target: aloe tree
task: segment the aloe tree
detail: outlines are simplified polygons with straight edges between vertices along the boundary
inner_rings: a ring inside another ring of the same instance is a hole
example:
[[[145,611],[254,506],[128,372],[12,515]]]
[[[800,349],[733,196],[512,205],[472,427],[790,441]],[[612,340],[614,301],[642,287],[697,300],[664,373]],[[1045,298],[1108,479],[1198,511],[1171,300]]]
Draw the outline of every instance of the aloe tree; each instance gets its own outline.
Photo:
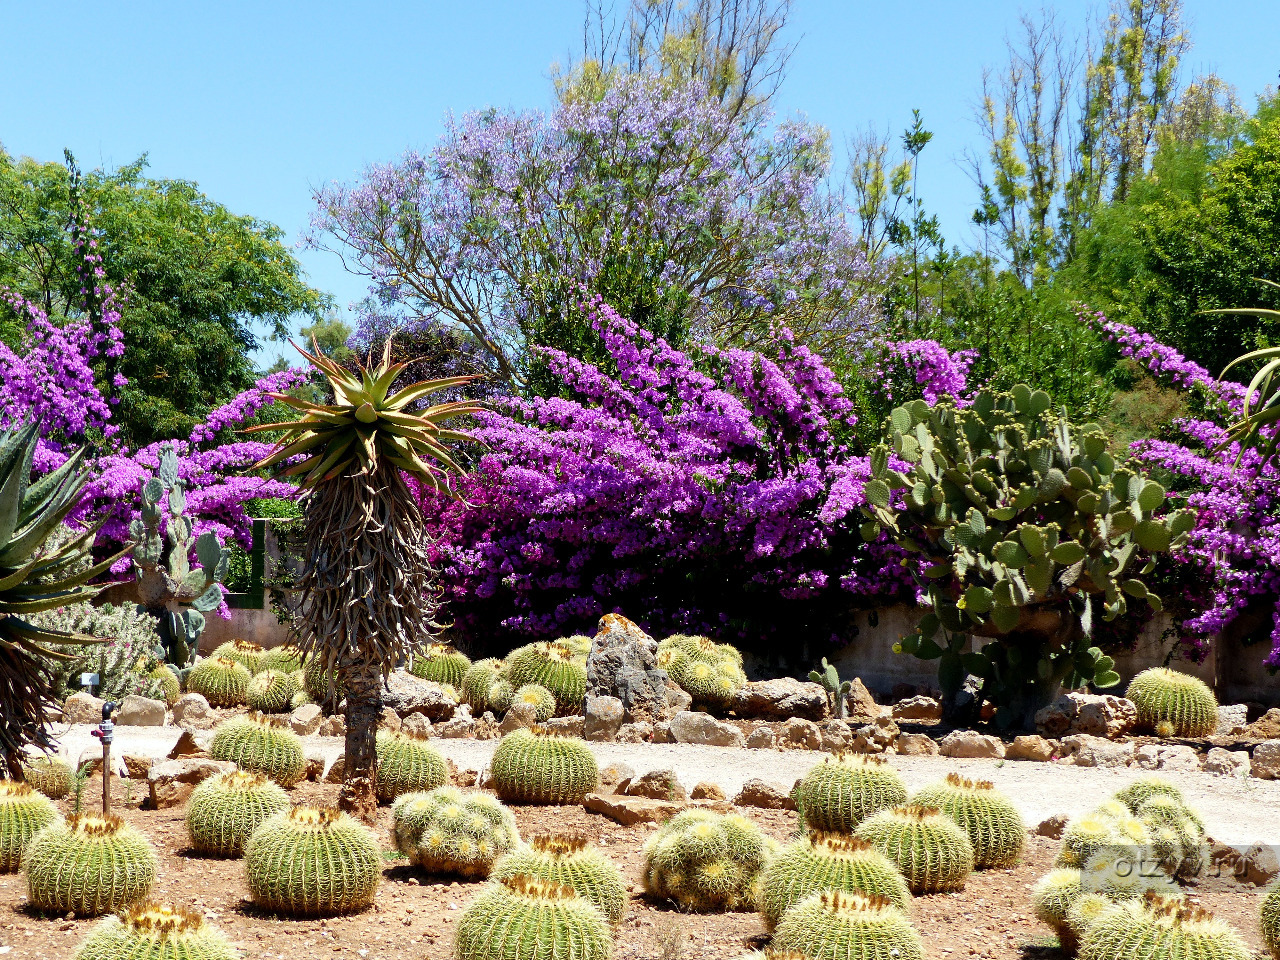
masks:
[[[1280,368],[1280,346],[1251,351],[1235,359],[1224,368],[1223,377],[1237,365],[1260,361],[1264,362],[1247,386],[1241,417],[1230,429],[1229,438],[1240,441],[1242,448],[1256,444],[1265,461],[1273,457],[1280,442],[1280,432],[1275,428],[1280,419]],[[1229,308],[1205,312],[1246,315],[1271,320],[1280,320],[1280,311],[1261,308]],[[1280,289],[1280,284],[1267,280],[1260,280],[1266,285]]]
[[[467,434],[440,426],[444,421],[480,410],[474,402],[453,402],[417,409],[426,398],[470,381],[469,376],[418,382],[392,393],[392,385],[407,363],[391,363],[389,341],[380,362],[351,372],[320,353],[298,350],[325,376],[335,400],[327,405],[276,393],[270,396],[303,414],[299,420],[251,427],[250,431],[283,431],[275,450],[255,468],[282,467],[281,474],[298,478],[304,490],[304,568],[298,582],[300,610],[294,626],[295,641],[306,658],[317,658],[328,683],[339,682],[346,693],[346,769],[339,801],[342,808],[371,821],[376,814],[376,730],[382,706],[382,685],[394,665],[428,640],[436,627],[437,592],[419,507],[405,480],[411,474],[438,490],[448,490],[448,476],[461,472],[445,444],[469,439]]]

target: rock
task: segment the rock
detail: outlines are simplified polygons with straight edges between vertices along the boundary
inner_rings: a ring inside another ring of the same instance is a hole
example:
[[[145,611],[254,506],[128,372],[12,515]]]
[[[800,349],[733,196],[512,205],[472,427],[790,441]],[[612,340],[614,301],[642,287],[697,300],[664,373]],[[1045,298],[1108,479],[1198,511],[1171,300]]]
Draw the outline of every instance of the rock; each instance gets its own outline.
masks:
[[[346,760],[345,753],[340,753],[334,761],[328,768],[324,777],[324,782],[329,783],[342,783],[345,773]]]
[[[401,728],[402,733],[424,739],[432,736],[432,724],[425,714],[419,713],[412,713],[402,719]]]
[[[678,779],[674,771],[670,769],[650,771],[641,776],[630,781],[625,790],[626,795],[673,801],[683,801],[688,799],[687,792]]]
[[[1204,770],[1209,773],[1227,776],[1247,776],[1250,768],[1250,757],[1247,751],[1232,751],[1217,747],[1209,748],[1205,759]]]
[[[1070,818],[1062,814],[1049,817],[1039,823],[1031,832],[1035,835],[1055,839],[1060,839]]]
[[[316,731],[318,735],[332,737],[345,737],[346,733],[346,725],[345,718],[340,714],[334,714],[324,719]]]
[[[149,756],[133,754],[125,754],[122,759],[128,778],[132,780],[141,780],[146,779],[154,760]]]
[[[1009,760],[1021,760],[1043,762],[1050,760],[1054,752],[1054,746],[1053,742],[1037,735],[1024,735],[1015,737],[1012,743],[1007,746],[1005,756]]]
[[[542,725],[544,730],[555,735],[582,738],[584,730],[584,718],[581,714],[561,717],[553,717]]]
[[[1139,768],[1151,770],[1182,770],[1199,771],[1200,764],[1197,752],[1188,745],[1145,744],[1137,748],[1134,757],[1134,762]]]
[[[822,746],[822,734],[816,724],[811,721],[800,718],[793,718],[783,723],[778,731],[779,741],[782,746],[814,750],[819,750]]]
[[[477,785],[480,777],[480,771],[472,769],[467,769],[459,771],[455,770],[451,778],[454,785],[465,788],[473,787]]]
[[[920,733],[900,733],[894,743],[895,749],[898,755],[914,755],[921,756],[938,755],[940,750],[938,744],[928,735]]]
[[[470,704],[458,704],[452,719],[460,719],[471,720],[473,717]]]
[[[121,703],[114,717],[115,723],[119,726],[165,726],[167,707],[163,701],[131,694],[126,696]]]
[[[1243,870],[1237,874],[1237,879],[1242,879],[1262,887],[1271,882],[1280,872],[1280,859],[1278,859],[1275,846],[1271,844],[1254,844],[1243,851]]]
[[[634,769],[627,764],[620,762],[615,762],[609,764],[600,770],[600,784],[605,787],[613,787],[622,782],[633,779],[635,775]]]
[[[880,716],[882,709],[877,703],[874,697],[859,678],[855,677],[850,682],[850,688],[845,697],[845,710],[846,718],[853,722],[867,723],[874,720]]]
[[[504,735],[519,729],[532,729],[536,724],[536,711],[532,704],[521,702],[514,702],[506,712],[499,727],[499,732]],[[441,731],[446,726],[455,721],[449,721],[441,726]],[[441,732],[441,736],[448,735]]]
[[[1244,733],[1247,726],[1248,707],[1244,703],[1234,705],[1223,705],[1218,707],[1218,723],[1214,736],[1236,736]]]
[[[304,704],[293,711],[289,717],[289,725],[293,732],[301,736],[309,736],[317,733],[324,722],[323,712],[320,706],[316,704]]]
[[[673,816],[687,805],[682,803],[644,797],[634,797],[617,794],[593,794],[585,796],[583,806],[587,811],[602,815],[624,826],[630,826],[641,823],[661,823]]]
[[[167,756],[168,759],[179,759],[191,757],[208,757],[207,751],[204,744],[200,742],[191,730],[184,730]]]
[[[401,719],[396,711],[390,707],[384,705],[378,725],[379,729],[392,733],[399,732],[402,726]]]
[[[859,728],[855,733],[854,746],[854,751],[869,753],[883,753],[889,750],[894,744],[900,733],[900,729],[891,716],[882,715],[872,723]]]
[[[763,724],[754,728],[747,737],[744,745],[753,749],[773,749],[776,745],[776,734],[770,726]]]
[[[821,750],[828,752],[840,752],[848,750],[852,747],[854,739],[853,731],[849,724],[843,720],[833,719],[823,725],[821,732]]]
[[[725,794],[721,787],[716,784],[704,781],[695,785],[690,793],[690,797],[695,800],[714,800],[723,801],[727,799]]]
[[[588,696],[585,703],[584,714],[583,735],[585,739],[593,741],[612,741],[616,736],[624,721],[624,709],[622,701],[615,696]]]
[[[738,690],[730,704],[730,708],[741,717],[756,717],[782,720],[795,717],[811,720],[821,720],[827,712],[826,690],[817,683],[800,681],[789,676],[775,679],[749,682]]]
[[[654,736],[654,726],[646,722],[624,723],[619,729],[616,738],[617,742],[624,743],[642,743],[649,742]]]
[[[306,772],[305,777],[308,781],[315,782],[320,782],[323,778],[326,765],[326,760],[323,754],[319,751],[313,749],[306,752]]]
[[[942,708],[940,702],[931,697],[925,696],[914,696],[894,704],[892,708],[892,717],[895,721],[934,722],[941,720]]]
[[[995,737],[970,730],[955,730],[945,736],[939,743],[939,751],[942,756],[957,758],[993,758],[1002,759],[1005,755],[1005,747],[1002,741]]]
[[[185,693],[174,704],[171,709],[174,724],[189,729],[212,729],[219,719],[204,696],[197,693]]]
[[[660,721],[653,724],[652,735],[652,743],[674,743],[676,740],[671,730],[670,723],[666,721]]]
[[[453,718],[460,704],[447,693],[440,684],[421,679],[403,670],[397,670],[392,673],[382,694],[384,706],[392,708],[402,719],[411,714],[421,713],[434,722]]]
[[[197,785],[212,776],[234,770],[235,763],[200,758],[157,761],[151,766],[147,777],[149,789],[149,807],[156,810],[172,808],[185,802]]]
[[[1121,737],[1135,726],[1137,721],[1137,707],[1127,699],[1111,695],[1098,695],[1073,692],[1064,694],[1034,715],[1039,734],[1050,737],[1078,734],[1115,739]]]
[[[472,735],[475,725],[475,721],[469,718],[454,718],[434,726],[435,733],[442,738],[465,738]]]
[[[1265,740],[1280,739],[1280,708],[1271,708],[1257,720],[1245,727],[1244,736],[1250,739]]]
[[[767,809],[777,809],[796,810],[795,800],[781,789],[760,779],[750,779],[744,783],[738,794],[734,797],[733,802],[735,806],[748,806]]]
[[[87,693],[77,692],[67,697],[62,706],[64,722],[71,724],[87,724],[98,725],[102,720],[102,711],[105,701]]]
[[[1081,734],[1075,734],[1063,738],[1061,742],[1061,755],[1064,760],[1078,766],[1091,767],[1118,767],[1127,766],[1133,755],[1133,744],[1125,742],[1113,742],[1105,738]]]
[[[1280,779],[1280,739],[1271,739],[1257,745],[1252,752],[1251,771],[1253,776],[1267,780]]]
[[[664,720],[687,708],[691,701],[656,663],[657,642],[630,620],[618,614],[610,613],[601,618],[587,661],[587,696],[606,696],[618,699],[623,707],[623,722]]]
[[[734,726],[718,721],[707,713],[683,711],[674,716],[669,723],[670,733],[676,742],[731,747],[740,747],[744,745],[744,739],[740,731]],[[815,738],[820,739],[814,726]],[[657,739],[657,730],[655,726],[655,742]]]

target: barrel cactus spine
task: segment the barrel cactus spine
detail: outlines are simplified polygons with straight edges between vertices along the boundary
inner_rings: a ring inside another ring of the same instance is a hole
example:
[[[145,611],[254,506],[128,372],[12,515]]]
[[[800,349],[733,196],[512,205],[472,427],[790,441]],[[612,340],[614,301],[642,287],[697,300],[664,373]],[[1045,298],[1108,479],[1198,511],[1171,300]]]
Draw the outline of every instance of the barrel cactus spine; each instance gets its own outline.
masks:
[[[684,908],[696,912],[743,909],[752,906],[754,884],[773,851],[773,846],[752,822],[736,814],[721,814],[695,809],[681,812],[661,826],[644,846],[644,882],[646,890],[651,896],[672,901]]]
[[[1105,910],[1083,929],[1078,956],[1082,960],[1163,960],[1173,957],[1188,960],[1248,960],[1253,954],[1233,927],[1200,908],[1157,896],[1151,896],[1142,901],[1129,900]]]
[[[280,786],[262,775],[246,771],[235,770],[209,778],[198,785],[192,794],[188,806],[186,823],[192,847],[202,854],[224,857],[242,856],[247,839],[261,823],[288,808],[290,804],[287,794]]]
[[[904,806],[878,812],[862,822],[854,832],[854,837],[868,841],[898,866],[913,894],[943,892],[963,889],[974,862],[973,847],[966,832],[951,819],[934,808],[914,806]]]
[[[558,712],[565,714],[578,712],[584,704],[586,689],[586,674],[585,663],[576,657],[569,648],[555,642],[536,642],[514,650],[506,658],[506,679],[516,690],[527,684],[537,684],[547,689],[555,699]]]
[[[1263,941],[1269,953],[1276,960],[1280,960],[1280,880],[1273,882],[1267,889],[1260,908],[1260,924]]]
[[[593,754],[581,738],[556,736],[522,729],[511,732],[502,738],[492,757],[490,769],[493,790],[507,802],[558,805],[581,803],[585,796],[597,788],[599,780],[598,768]]]
[[[856,957],[871,960],[924,960],[923,948],[918,934],[901,909],[889,901],[841,891],[821,891],[814,894],[792,908],[783,916],[774,934],[774,947],[796,950],[805,957],[817,960],[833,960]]]
[[[323,916],[344,914],[366,909],[373,901],[382,868],[381,852],[369,831],[349,816],[335,809],[297,806],[275,815],[258,826],[245,845],[245,865],[249,888],[254,901],[266,909],[293,916]]]
[[[1180,898],[1179,888],[1162,868],[1148,846],[1112,845],[1100,848],[1091,855],[1081,869],[1083,893],[1096,893],[1113,902],[1140,899],[1149,894],[1175,899]]]
[[[240,954],[220,931],[206,924],[204,917],[200,912],[146,901],[118,915],[106,918],[97,924],[75,955],[74,960],[227,960],[239,960]]]
[[[472,664],[468,657],[449,644],[433,643],[427,645],[422,652],[414,656],[411,669],[412,674],[421,679],[460,688],[464,677]]]
[[[556,642],[568,649],[575,658],[585,662],[589,655],[593,644],[593,638],[585,635],[574,635],[567,637],[559,638]]]
[[[208,752],[213,759],[233,762],[242,769],[266,775],[284,787],[291,787],[302,779],[306,770],[306,760],[301,739],[290,730],[244,717],[235,717],[223,722],[216,729]]]
[[[455,944],[455,960],[490,960],[496,956],[516,960],[552,960],[571,957],[575,960],[607,960],[611,955],[612,938],[608,922],[598,908],[566,886],[519,875],[489,884],[464,912],[458,923]]]
[[[37,833],[26,848],[23,864],[26,875],[29,900],[37,909],[61,914],[71,912],[85,917],[114,912],[146,898],[150,893],[156,877],[157,859],[151,844],[135,829],[118,817],[79,815],[62,822],[56,821]]]
[[[187,677],[187,691],[201,694],[213,706],[224,707],[237,706],[245,703],[251,676],[250,671],[240,662],[218,655],[199,659]]]
[[[11,873],[20,870],[23,852],[37,833],[61,818],[57,809],[48,797],[37,791],[29,783],[0,780],[0,873]]]
[[[533,708],[535,723],[544,723],[553,717],[556,711],[556,701],[553,695],[544,687],[538,684],[525,684],[516,690],[513,697],[513,703],[524,703]]]
[[[936,808],[954,820],[967,832],[974,849],[976,869],[1006,867],[1015,864],[1020,858],[1025,841],[1026,830],[1017,808],[988,781],[971,781],[951,772],[943,781],[923,788],[909,801],[914,805]]]
[[[424,740],[404,734],[380,731],[376,736],[377,766],[377,790],[380,801],[389,802],[402,794],[418,791],[428,791],[444,785],[448,782],[449,774],[445,758]]]
[[[1138,808],[1136,818],[1144,824],[1151,836],[1151,842],[1164,864],[1174,875],[1186,878],[1197,875],[1203,868],[1205,859],[1204,834],[1186,806],[1177,799],[1167,796],[1153,796]]]
[[[261,669],[265,652],[262,646],[254,642],[241,639],[234,639],[220,645],[213,651],[213,655],[232,660],[241,664],[253,675]]]
[[[1075,934],[1068,922],[1069,911],[1082,894],[1082,873],[1080,869],[1066,867],[1053,869],[1036,883],[1032,890],[1032,903],[1036,917],[1054,930],[1063,949],[1069,952],[1074,951],[1076,944]]]
[[[1202,737],[1211,735],[1218,726],[1218,705],[1212,690],[1202,681],[1187,674],[1163,667],[1154,667],[1140,672],[1130,683],[1125,695],[1137,708],[1139,725],[1154,729],[1157,724],[1172,723],[1173,730],[1165,734],[1187,737]]]
[[[453,787],[441,787],[431,791],[406,794],[396,800],[392,809],[392,840],[397,849],[408,856],[428,873],[459,876],[468,879],[483,879],[489,875],[496,860],[516,847],[521,842],[515,820],[509,809],[487,793],[465,792]]]
[[[899,774],[880,757],[852,754],[831,756],[813,767],[803,779],[797,791],[796,802],[804,828],[828,832],[850,833],[868,816],[880,810],[902,805],[907,802],[907,789]]]
[[[295,674],[303,669],[303,657],[299,648],[291,644],[284,644],[274,647],[268,648],[261,654],[259,670],[275,670],[281,672]]]
[[[490,707],[488,699],[488,690],[500,679],[503,662],[495,658],[486,658],[472,663],[464,675],[459,688],[463,700],[471,706],[473,714],[478,716]]]
[[[487,690],[486,697],[488,708],[498,715],[505,714],[510,708],[514,699],[515,689],[506,679],[498,678]]]
[[[40,793],[53,800],[61,799],[70,793],[74,778],[73,772],[68,764],[56,757],[41,756],[32,759],[23,765],[23,780]]]
[[[292,699],[299,691],[296,675],[268,668],[264,668],[253,676],[246,693],[246,701],[250,708],[265,713],[282,713],[290,710]]]
[[[544,882],[567,886],[600,910],[611,924],[618,925],[624,914],[628,898],[627,887],[617,867],[597,848],[581,837],[551,836],[536,836],[527,845],[516,849],[499,859],[494,865],[491,879],[501,881],[523,875]]]

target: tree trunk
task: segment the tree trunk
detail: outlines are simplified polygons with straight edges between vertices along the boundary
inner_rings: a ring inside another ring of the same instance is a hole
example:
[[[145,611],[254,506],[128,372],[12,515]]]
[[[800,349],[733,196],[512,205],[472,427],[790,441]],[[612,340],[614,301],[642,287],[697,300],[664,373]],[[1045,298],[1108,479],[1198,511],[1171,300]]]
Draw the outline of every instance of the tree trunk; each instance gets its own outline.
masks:
[[[339,808],[372,825],[377,817],[376,775],[377,771],[376,735],[382,709],[381,665],[374,663],[351,663],[342,671],[346,697],[345,771],[338,802]]]

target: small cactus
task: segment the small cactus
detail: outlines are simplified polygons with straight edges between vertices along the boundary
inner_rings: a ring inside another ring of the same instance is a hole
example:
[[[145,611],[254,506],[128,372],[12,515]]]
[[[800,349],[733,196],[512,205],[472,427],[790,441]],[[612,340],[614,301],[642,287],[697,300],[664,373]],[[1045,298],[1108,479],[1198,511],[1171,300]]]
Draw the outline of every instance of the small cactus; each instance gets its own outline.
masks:
[[[574,657],[585,662],[589,655],[593,644],[593,638],[585,635],[575,635],[561,638],[555,641],[570,650]]]
[[[372,904],[382,869],[381,851],[369,831],[353,819],[335,809],[299,806],[290,808],[262,822],[245,845],[245,863],[249,889],[254,901],[266,909],[293,916],[319,916],[343,914],[361,910]]]
[[[1082,893],[1071,906],[1067,914],[1067,930],[1059,939],[1063,949],[1078,954],[1080,942],[1090,924],[1112,909],[1117,903],[1097,893]]]
[[[459,689],[464,701],[472,707],[473,714],[478,716],[490,707],[488,699],[488,691],[500,678],[500,673],[503,666],[502,661],[492,658],[486,658],[473,663],[463,676]]]
[[[1081,868],[1095,852],[1107,846],[1126,845],[1145,848],[1150,839],[1145,827],[1135,818],[1127,816],[1116,818],[1097,811],[1069,820],[1062,837],[1062,844],[1055,866]]]
[[[255,674],[262,668],[265,652],[262,646],[254,642],[241,639],[234,639],[218,646],[213,652],[213,656],[219,656],[242,664],[251,674]]]
[[[752,822],[736,814],[721,814],[695,809],[681,812],[661,826],[644,846],[644,882],[647,892],[652,896],[673,901],[683,908],[696,912],[742,909],[751,905],[753,885],[772,852],[772,845]]]
[[[431,643],[422,652],[414,656],[411,671],[418,678],[442,684],[448,684],[456,688],[460,687],[466,673],[472,664],[468,657],[448,644]]]
[[[1267,889],[1261,905],[1260,914],[1261,931],[1264,943],[1271,956],[1276,960],[1280,960],[1280,881],[1275,881]]]
[[[547,689],[555,699],[558,712],[565,713],[578,712],[584,704],[586,687],[586,672],[584,662],[574,656],[572,650],[558,643],[537,642],[512,651],[506,658],[506,679],[516,690],[527,684],[537,684]]]
[[[974,851],[968,836],[954,821],[934,808],[906,806],[880,811],[862,822],[854,833],[855,837],[868,841],[898,866],[913,893],[943,892],[963,889],[967,876],[973,869]]]
[[[543,723],[552,718],[556,710],[556,701],[553,695],[545,688],[537,684],[525,684],[515,691],[512,703],[526,703],[534,709],[534,722]]]
[[[628,897],[627,888],[617,867],[596,848],[581,837],[537,836],[528,845],[516,849],[500,858],[494,865],[491,878],[497,882],[523,875],[543,882],[565,885],[598,908],[611,924],[617,925],[624,915]]]
[[[493,790],[507,802],[559,805],[579,803],[598,786],[598,769],[594,756],[584,741],[578,738],[553,736],[522,729],[506,734],[498,745],[491,760],[491,775]]]
[[[798,787],[796,801],[804,827],[808,829],[845,833],[851,832],[868,816],[880,810],[906,804],[907,789],[899,774],[879,757],[846,755],[829,758],[811,768]]]
[[[300,686],[290,700],[289,707],[290,712],[295,710],[304,705],[316,703],[310,694],[304,687],[304,675],[303,671],[298,671],[294,674],[295,682]]]
[[[1136,816],[1148,830],[1152,844],[1164,865],[1175,875],[1187,878],[1197,875],[1203,868],[1205,859],[1204,834],[1186,806],[1177,799],[1167,796],[1153,796],[1139,807]]]
[[[1137,708],[1139,726],[1153,728],[1162,723],[1172,724],[1172,730],[1167,730],[1161,736],[1202,737],[1211,735],[1218,726],[1218,704],[1210,688],[1202,681],[1187,674],[1161,667],[1153,667],[1139,673],[1130,683],[1125,695]]]
[[[1151,776],[1139,778],[1120,790],[1114,795],[1114,799],[1124,804],[1135,817],[1144,803],[1156,796],[1171,798],[1180,804],[1187,815],[1202,833],[1206,827],[1196,811],[1187,804],[1183,795],[1177,787],[1162,778]]]
[[[302,687],[314,702],[322,704],[337,704],[346,693],[334,670],[324,668],[324,662],[320,657],[312,656],[303,661],[303,680]]]
[[[259,774],[235,770],[205,780],[197,786],[189,801],[186,823],[193,848],[200,853],[224,857],[240,857],[249,837],[262,822],[290,807],[289,798],[280,786]]]
[[[847,696],[852,687],[851,681],[841,682],[837,668],[824,657],[821,662],[821,670],[813,670],[808,673],[810,681],[821,685],[826,693],[829,707],[833,716],[838,719],[843,719],[846,715],[846,708]]]
[[[1081,960],[1221,960],[1251,960],[1252,952],[1233,928],[1206,911],[1177,901],[1153,896],[1143,901],[1126,901],[1103,911],[1084,928],[1078,955]]]
[[[658,665],[666,670],[671,679],[693,698],[695,703],[718,709],[726,708],[734,695],[746,682],[740,651],[730,645],[717,643],[704,636],[673,635],[659,644],[657,654]]]
[[[160,663],[148,672],[148,679],[156,684],[165,703],[171,707],[180,698],[182,691],[180,678],[168,664]]]
[[[507,680],[500,678],[491,684],[487,692],[486,697],[488,708],[498,715],[505,714],[510,708],[514,699],[515,689]]]
[[[60,819],[57,809],[48,797],[37,791],[28,783],[0,780],[0,873],[11,873],[20,870],[23,852],[34,836],[45,827]]]
[[[281,713],[288,712],[293,698],[299,691],[298,681],[295,673],[287,673],[265,667],[252,677],[246,695],[247,704],[252,709],[265,713]]]
[[[259,670],[275,670],[280,672],[296,674],[303,669],[303,658],[299,648],[291,644],[285,644],[264,650],[260,659]]]
[[[896,865],[870,844],[841,834],[812,834],[797,841],[783,850],[768,863],[761,874],[758,886],[757,907],[768,929],[772,930],[788,910],[814,893],[824,890],[836,890],[883,899],[905,910],[912,899],[907,885]]]
[[[52,800],[61,799],[71,791],[74,775],[69,765],[57,758],[42,756],[33,759],[23,765],[23,779],[36,790]]]
[[[290,730],[242,717],[236,717],[223,722],[216,729],[208,752],[213,759],[235,762],[242,769],[266,775],[282,786],[289,787],[300,781],[306,773],[306,761],[303,746],[299,737]]]
[[[491,960],[498,957],[513,960],[609,960],[612,944],[609,923],[598,909],[568,886],[517,875],[488,885],[463,913],[457,927],[454,955],[457,960]]]
[[[449,776],[447,764],[441,754],[421,739],[399,733],[379,732],[376,739],[377,765],[377,792],[379,800],[388,802],[405,793],[431,790],[446,784]]]
[[[812,960],[845,960],[850,957],[870,960],[924,960],[923,948],[918,934],[901,909],[889,901],[840,891],[822,891],[813,894],[787,912],[778,925],[773,942],[776,948],[791,949]]]
[[[1178,888],[1160,866],[1148,847],[1139,846],[1117,845],[1103,847],[1092,854],[1081,869],[1083,893],[1098,894],[1113,902],[1142,898],[1148,893],[1178,897]]]
[[[974,782],[951,773],[943,781],[923,788],[910,801],[913,805],[936,808],[951,818],[967,832],[974,849],[975,868],[1007,868],[1016,863],[1021,855],[1025,840],[1025,826],[1015,806],[988,781]]]
[[[1068,921],[1068,913],[1082,894],[1082,871],[1075,868],[1055,868],[1041,878],[1032,889],[1032,903],[1036,917],[1054,930],[1063,949],[1069,952],[1075,951],[1076,936]]]
[[[149,902],[133,906],[121,915],[106,918],[96,925],[75,955],[74,960],[239,960],[240,954],[220,931],[206,924],[200,912]]]
[[[151,844],[135,829],[116,816],[103,817],[83,815],[72,817],[65,822],[55,822],[41,830],[29,843],[24,858],[29,900],[39,910],[60,914],[71,912],[88,917],[117,911],[148,897],[156,878],[157,860]]]
[[[187,679],[187,691],[201,694],[213,706],[226,707],[245,704],[251,675],[248,669],[240,662],[216,655],[200,659],[191,670]]]
[[[516,823],[510,811],[493,797],[480,792],[466,793],[452,787],[441,787],[429,792],[404,794],[393,805],[392,840],[399,851],[409,856],[429,874],[456,874],[469,879],[482,879],[488,876],[496,859],[512,850],[520,841]]]

